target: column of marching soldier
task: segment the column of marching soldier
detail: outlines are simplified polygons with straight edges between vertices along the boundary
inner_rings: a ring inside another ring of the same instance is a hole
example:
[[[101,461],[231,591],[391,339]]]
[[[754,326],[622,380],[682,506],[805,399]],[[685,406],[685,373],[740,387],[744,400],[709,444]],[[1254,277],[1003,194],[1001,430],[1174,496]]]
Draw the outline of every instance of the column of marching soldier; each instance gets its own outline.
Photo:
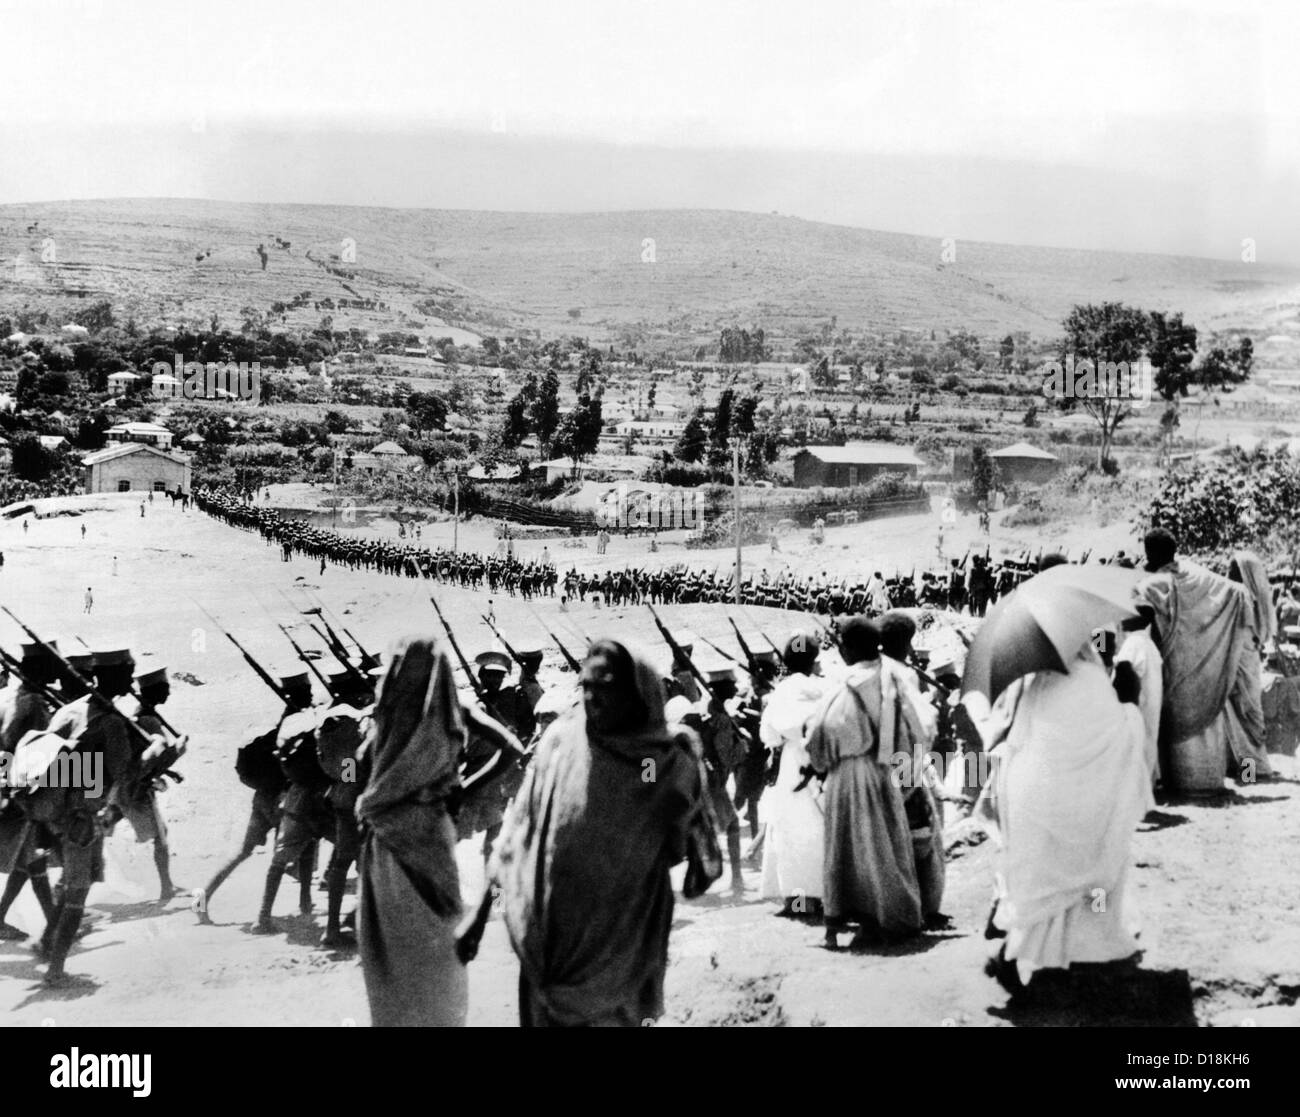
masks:
[[[47,921],[34,949],[48,967],[45,980],[53,985],[69,980],[64,964],[83,928],[85,902],[93,884],[103,880],[103,842],[120,820],[127,819],[139,841],[153,841],[163,905],[173,898],[166,827],[157,800],[187,744],[159,711],[171,692],[166,668],[115,646],[67,655],[29,629],[18,658],[0,650],[11,680],[0,696],[0,737],[10,758],[0,817],[0,869],[8,874],[0,907],[0,939],[28,937],[4,920],[22,889],[29,884]],[[355,946],[355,932],[342,912],[346,883],[361,843],[354,807],[368,776],[367,735],[382,663],[358,644],[351,648],[321,615],[336,668],[326,672],[295,643],[304,665],[273,676],[228,633],[248,664],[284,704],[275,724],[237,751],[234,772],[252,793],[249,819],[241,846],[192,899],[192,907],[205,923],[221,883],[270,838],[274,845],[253,933],[274,933],[273,909],[284,875],[296,877],[300,914],[312,915],[312,885],[319,843],[329,841],[333,851],[319,884],[328,892],[323,948],[344,949]],[[691,643],[680,643],[655,615],[672,657],[665,690],[702,740],[712,806],[727,840],[732,889],[741,891],[740,810],[745,808],[752,836],[759,837],[758,800],[771,772],[758,732],[763,699],[781,671],[776,648],[752,650],[737,627],[738,657],[711,646],[732,662],[700,670]],[[532,751],[547,726],[581,698],[573,681],[544,692],[537,678],[544,654],[536,648],[515,649],[487,617],[500,645],[468,661],[440,612],[449,645],[471,685],[461,699],[469,734],[460,764],[465,782],[491,764],[502,774],[478,784],[476,795],[457,804],[457,830],[461,840],[482,832],[486,857]],[[78,781],[73,757],[102,758],[102,781]],[[581,664],[549,631],[572,673]],[[311,676],[325,690],[325,700],[317,703]],[[47,873],[52,866],[61,874],[52,888]],[[737,671],[750,680],[742,694]],[[506,685],[516,664],[519,680]]]
[[[680,566],[649,570],[636,566],[582,574],[574,567],[561,576],[547,551],[540,559],[526,561],[514,555],[491,555],[420,547],[314,527],[302,520],[282,518],[276,511],[251,504],[231,489],[198,489],[194,499],[201,510],[232,525],[260,533],[269,545],[278,545],[285,562],[300,554],[355,569],[429,578],[446,583],[528,598],[561,594],[566,601],[600,600],[603,604],[732,602],[735,597],[731,574],[719,566],[711,571]],[[969,550],[961,559],[951,558],[947,567],[884,577],[879,570],[866,579],[835,578],[823,573],[798,579],[791,573],[774,575],[763,569],[741,582],[741,603],[830,616],[877,615],[891,608],[928,607],[980,615],[1037,570],[1042,552],[993,561],[987,546],[983,555]],[[1090,551],[1077,561],[1088,562]]]

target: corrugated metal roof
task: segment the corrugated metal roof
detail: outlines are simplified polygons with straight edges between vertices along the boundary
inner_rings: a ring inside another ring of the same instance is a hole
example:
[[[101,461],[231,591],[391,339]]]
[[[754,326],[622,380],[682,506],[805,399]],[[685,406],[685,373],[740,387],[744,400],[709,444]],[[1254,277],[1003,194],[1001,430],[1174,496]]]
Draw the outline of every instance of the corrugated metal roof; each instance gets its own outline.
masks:
[[[909,447],[885,443],[860,442],[837,446],[805,446],[804,451],[829,464],[923,466],[924,464]]]
[[[87,455],[82,460],[83,466],[94,465],[120,457],[135,453],[145,452],[159,456],[178,464],[186,464],[189,459],[159,449],[151,445],[140,442],[128,442],[115,444],[104,449]]]
[[[1054,461],[1059,460],[1057,456],[1024,442],[1020,442],[991,453],[989,457],[1000,458],[1025,458]]]

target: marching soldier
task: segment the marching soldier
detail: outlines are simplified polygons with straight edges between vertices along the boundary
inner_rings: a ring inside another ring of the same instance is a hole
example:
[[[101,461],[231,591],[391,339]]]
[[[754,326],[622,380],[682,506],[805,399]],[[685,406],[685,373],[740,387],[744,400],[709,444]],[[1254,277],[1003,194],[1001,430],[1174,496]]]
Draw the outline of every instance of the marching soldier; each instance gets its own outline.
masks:
[[[690,669],[689,662],[693,649],[693,644],[684,643],[680,645],[682,656],[674,655],[671,671],[672,693],[685,696],[693,705],[701,700],[701,692]]]
[[[0,940],[23,940],[28,934],[6,922],[8,913],[28,879],[48,924],[54,913],[54,901],[46,873],[47,861],[38,837],[37,823],[29,819],[16,800],[9,799],[0,811],[0,870],[8,874],[3,894],[0,898]],[[21,650],[20,670],[22,677],[4,693],[0,714],[0,749],[11,757],[20,742],[28,732],[46,730],[52,713],[39,688],[53,683],[58,675],[57,662],[37,643],[24,643]],[[55,643],[50,640],[49,645],[57,650]]]
[[[766,784],[768,754],[760,739],[759,728],[765,700],[780,673],[780,659],[772,648],[753,652],[751,691],[739,714],[739,724],[749,739],[746,758],[736,772],[736,786],[735,805],[738,810],[745,808],[751,839],[757,839],[760,832],[759,827],[758,804]],[[754,857],[759,850],[751,846],[749,856]]]
[[[66,980],[65,961],[81,925],[86,898],[93,883],[102,878],[103,854],[103,832],[99,812],[103,795],[130,774],[134,754],[123,716],[109,704],[130,691],[135,664],[128,649],[110,648],[94,652],[93,666],[96,695],[87,694],[62,707],[52,718],[47,732],[70,742],[69,749],[87,758],[102,757],[102,784],[97,787],[39,787],[32,796],[48,796],[49,809],[35,808],[49,819],[47,826],[56,840],[62,871],[55,913],[46,928],[36,954],[48,960],[46,984],[61,984]]]
[[[483,695],[480,707],[462,703],[467,719],[467,736],[462,766],[468,772],[478,771],[506,747],[522,755],[521,742],[531,738],[535,725],[533,707],[518,687],[502,687],[511,667],[509,655],[491,649],[474,658]],[[471,801],[462,805],[457,822],[459,836],[464,839],[480,831],[484,833],[483,853],[485,860],[490,856],[492,845],[500,832],[506,806],[522,783],[524,771],[517,763],[481,790]],[[505,728],[509,740],[499,732]]]
[[[155,863],[160,883],[159,904],[166,904],[178,892],[170,876],[170,858],[166,825],[157,798],[158,788],[152,778],[142,779],[142,751],[133,742],[133,761],[130,776],[115,788],[111,803],[130,824],[138,843],[152,842]],[[136,678],[140,700],[133,719],[149,736],[166,737],[156,708],[166,702],[170,694],[170,686],[165,666],[150,667]]]
[[[518,689],[528,704],[530,713],[535,716],[536,706],[543,696],[544,690],[537,677],[544,655],[540,650],[530,649],[518,653],[520,664],[521,676]]]
[[[287,782],[281,805],[274,852],[268,870],[259,914],[251,930],[256,934],[271,934],[278,930],[271,916],[275,898],[284,875],[295,869],[299,886],[299,914],[308,917],[312,912],[311,883],[319,840],[333,834],[334,815],[325,797],[331,783],[320,763],[317,740],[318,712],[309,706],[284,718],[277,733],[275,755]]]
[[[236,771],[241,781],[254,792],[250,816],[240,849],[233,858],[220,868],[205,888],[194,896],[193,907],[202,922],[210,922],[208,911],[212,896],[230,874],[276,831],[280,816],[280,799],[287,782],[275,756],[275,751],[280,729],[288,718],[310,709],[313,697],[306,669],[295,669],[279,677],[278,685],[286,704],[275,726],[240,749],[236,761]]]
[[[720,827],[725,830],[731,874],[731,890],[736,897],[742,895],[744,888],[741,865],[740,820],[727,789],[728,778],[745,762],[747,747],[736,723],[726,708],[726,703],[737,696],[737,689],[733,668],[725,667],[711,670],[707,676],[712,693],[702,719],[700,732],[706,769],[709,779],[709,790]]]
[[[370,679],[350,671],[342,671],[330,676],[330,689],[336,700],[322,716],[317,735],[318,760],[330,783],[326,799],[333,813],[334,828],[333,832],[334,850],[326,873],[328,888],[326,929],[320,941],[320,946],[337,949],[355,947],[355,936],[344,931],[341,921],[341,911],[348,872],[359,856],[361,835],[355,814],[356,802],[365,786],[369,758],[363,747],[374,703],[374,691]]]

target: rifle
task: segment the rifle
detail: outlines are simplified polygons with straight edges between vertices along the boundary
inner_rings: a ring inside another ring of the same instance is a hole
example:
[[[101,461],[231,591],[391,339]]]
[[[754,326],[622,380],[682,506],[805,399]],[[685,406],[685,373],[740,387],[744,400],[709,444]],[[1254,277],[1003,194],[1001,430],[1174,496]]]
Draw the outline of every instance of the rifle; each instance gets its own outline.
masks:
[[[344,635],[348,637],[355,646],[361,657],[361,670],[368,670],[380,665],[379,657],[368,652],[356,637],[341,622],[335,614],[335,619]],[[317,593],[315,597],[323,609],[324,604]],[[325,619],[322,614],[321,618],[323,624]],[[327,631],[330,626],[326,625]]]
[[[345,669],[351,677],[364,684],[368,685],[369,681],[360,669],[350,662],[346,655],[346,647],[340,644],[341,651],[312,623],[308,622],[309,626],[316,635],[322,639],[330,649],[331,653]]]
[[[519,655],[499,631],[493,621],[488,619],[487,615],[481,615],[483,620],[505,648],[510,657],[520,666],[521,671],[524,665]]]
[[[201,606],[197,606],[237,649],[247,664],[267,687],[271,689],[281,701],[288,705],[289,701],[288,695],[276,679],[271,676],[239,642],[234,636],[219,623],[213,615]]]
[[[708,695],[713,699],[713,690],[690,658],[686,654],[659,617],[651,603],[646,603],[657,627],[672,651],[677,662],[685,664],[693,678]]]
[[[298,657],[308,668],[325,690],[333,697],[333,691],[326,678],[317,666],[314,660],[310,658],[292,635],[288,627],[282,624],[277,624],[279,628],[289,641]]]
[[[326,631],[324,635],[314,625],[310,625],[323,639],[333,655],[342,662],[348,663],[348,650],[346,646],[326,620],[320,607],[314,607],[302,611],[304,615],[313,615],[319,618]]]
[[[746,659],[748,666],[746,669],[751,676],[754,676],[755,659],[754,655],[740,631],[733,618],[728,616],[728,620],[733,630],[739,645]]]
[[[553,632],[544,624],[530,603],[529,607],[535,618],[559,650],[570,670],[577,674],[580,670],[582,665],[567,649]]]
[[[430,594],[429,599],[445,631],[452,649],[463,671],[470,682],[476,696],[483,704],[488,705],[488,698],[484,689],[476,674],[474,673],[455,638],[451,628],[442,613],[434,597]]]
[[[711,648],[728,661],[736,665],[739,669],[744,671],[752,677],[753,673],[752,669],[741,663],[733,656],[714,643],[706,637],[699,637]]]

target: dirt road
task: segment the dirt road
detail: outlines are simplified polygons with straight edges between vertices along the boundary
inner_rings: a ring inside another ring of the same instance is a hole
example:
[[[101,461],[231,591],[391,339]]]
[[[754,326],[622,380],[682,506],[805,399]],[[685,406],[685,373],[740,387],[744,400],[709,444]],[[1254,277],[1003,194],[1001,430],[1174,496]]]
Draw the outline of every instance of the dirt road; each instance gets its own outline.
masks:
[[[1300,1024],[1300,877],[1293,864],[1300,841],[1299,783],[1283,782],[1239,789],[1221,806],[1171,805],[1134,840],[1145,959],[1142,972],[1106,976],[1084,1002],[1075,997],[1011,1012],[1000,989],[982,973],[992,852],[988,844],[955,848],[945,905],[955,929],[901,948],[868,954],[830,953],[821,947],[821,929],[780,917],[759,895],[752,872],[743,903],[716,893],[678,906],[671,945],[667,1024],[906,1024],[1001,1025],[1086,1022]],[[305,559],[286,564],[257,538],[156,500],[141,519],[137,501],[96,498],[84,514],[34,521],[25,537],[17,522],[0,524],[0,600],[69,647],[111,636],[163,657],[175,677],[168,718],[192,734],[184,781],[165,795],[179,883],[198,888],[239,842],[251,795],[233,775],[234,749],[274,721],[278,706],[197,606],[208,608],[270,664],[283,663],[287,649],[269,619],[294,620],[290,598],[297,578],[315,587],[361,639],[380,647],[399,632],[434,621],[417,582],[319,567]],[[229,881],[212,905],[213,926],[199,926],[181,898],[162,910],[150,902],[156,886],[149,852],[122,829],[109,842],[108,880],[91,894],[98,921],[70,959],[69,970],[88,979],[85,985],[47,992],[26,947],[0,943],[0,1006],[12,1024],[367,1024],[366,1003],[356,959],[316,949],[325,899],[319,893],[315,920],[290,916],[296,896],[284,887],[276,912],[285,933],[265,938],[248,935],[269,854],[264,848]],[[513,1023],[517,969],[499,920],[493,919],[470,975],[472,1025]],[[933,546],[934,518],[835,529],[828,538],[849,566],[872,544],[906,553]],[[653,629],[643,610],[559,613],[549,600],[538,607],[560,634],[611,627],[653,646]],[[471,654],[487,644],[482,594],[445,588],[439,599]],[[720,607],[689,606],[666,611],[673,622],[723,643],[730,631]],[[497,620],[522,640],[545,638],[533,618],[509,599],[497,599]],[[478,894],[478,852],[467,842],[460,850],[466,896]],[[792,617],[756,609],[747,618],[775,635],[790,628]],[[24,895],[10,921],[39,932],[34,902]],[[633,541],[616,540],[606,561],[622,564]],[[553,647],[543,677],[561,679]],[[94,609],[82,612],[86,586],[94,587]],[[18,637],[11,627],[0,634],[10,648]]]

